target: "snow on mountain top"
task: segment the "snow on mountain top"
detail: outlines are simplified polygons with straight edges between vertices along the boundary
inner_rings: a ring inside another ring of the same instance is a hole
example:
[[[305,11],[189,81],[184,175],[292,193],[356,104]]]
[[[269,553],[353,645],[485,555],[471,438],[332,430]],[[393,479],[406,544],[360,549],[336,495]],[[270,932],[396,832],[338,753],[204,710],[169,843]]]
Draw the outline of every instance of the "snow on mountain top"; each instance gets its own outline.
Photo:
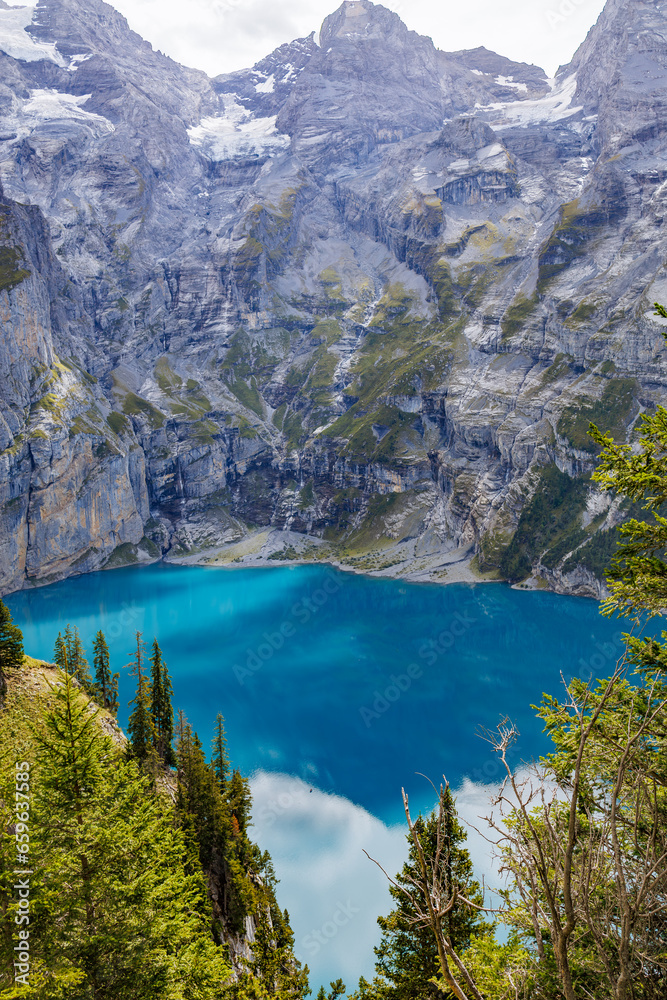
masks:
[[[91,98],[90,94],[81,96],[65,93],[61,93],[55,90],[35,89],[31,91],[31,97],[24,105],[21,112],[21,118],[33,123],[48,120],[56,120],[75,119],[94,126],[104,132],[110,133],[115,130],[113,124],[103,116],[84,110],[83,105]]]
[[[274,91],[274,87],[275,81],[274,74],[271,74],[267,79],[261,82],[255,84],[255,90],[259,93],[270,93]]]
[[[31,134],[39,126],[47,122],[56,124],[74,121],[84,124],[90,128],[96,138],[100,138],[115,131],[114,125],[103,116],[86,111],[83,106],[90,98],[90,94],[82,96],[59,92],[55,90],[33,89],[30,93],[30,98],[17,107],[14,114],[3,117],[3,127],[14,130],[5,141],[15,142]]]
[[[238,103],[234,94],[221,94],[224,105],[224,114],[204,117],[200,124],[188,130],[189,141],[201,150],[208,159],[217,162],[240,156],[250,156],[278,152],[290,146],[290,137],[279,133],[276,128],[276,116],[256,118],[245,108]]]
[[[488,120],[492,127],[525,127],[542,122],[556,122],[570,118],[582,110],[581,106],[571,106],[577,85],[576,75],[570,75],[558,87],[552,81],[552,92],[544,97],[536,100],[524,100],[506,103],[494,103],[483,107],[478,105],[477,110],[483,112],[492,112],[493,114]]]
[[[65,60],[57,51],[55,43],[40,42],[35,40],[27,31],[33,22],[38,0],[29,0],[21,6],[13,6],[9,8],[0,8],[0,50],[15,59],[30,62],[49,60],[62,67],[66,65]]]

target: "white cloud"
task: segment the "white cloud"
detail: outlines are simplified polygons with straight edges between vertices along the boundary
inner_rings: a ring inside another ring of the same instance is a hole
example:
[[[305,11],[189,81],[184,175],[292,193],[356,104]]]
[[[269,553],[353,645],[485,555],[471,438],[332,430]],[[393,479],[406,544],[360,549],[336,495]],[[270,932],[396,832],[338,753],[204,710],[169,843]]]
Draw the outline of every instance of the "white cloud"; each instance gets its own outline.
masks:
[[[327,794],[297,778],[283,774],[259,772],[252,779],[254,829],[251,833],[262,849],[270,851],[280,883],[278,890],[279,904],[289,911],[297,956],[310,967],[314,991],[340,976],[350,989],[356,986],[360,974],[372,979],[374,968],[373,947],[381,940],[376,918],[391,911],[392,902],[384,874],[362,853],[365,848],[392,876],[400,870],[407,857],[406,823],[389,826],[343,797]],[[489,845],[473,828],[483,826],[479,818],[490,813],[490,799],[497,786],[485,786],[466,781],[456,794],[458,814],[468,828],[468,846],[478,879],[483,876],[488,887],[498,885]],[[402,810],[398,801],[397,814]]]
[[[279,5],[268,0],[190,0],[186,6],[179,0],[115,0],[114,6],[126,16],[131,26],[154,45],[184,64],[200,68],[212,75],[250,66],[279,45],[318,30],[323,19],[338,6],[336,0],[284,0]],[[515,60],[538,63],[552,75],[560,64],[567,63],[604,7],[604,0],[473,0],[464,5],[448,0],[386,0],[385,6],[397,12],[411,29],[432,37],[438,47],[450,51],[483,45]]]
[[[254,829],[252,833],[262,849],[268,849],[272,856],[280,883],[278,891],[280,905],[288,910],[295,935],[295,953],[311,970],[311,982],[315,988],[341,976],[349,987],[355,986],[360,975],[372,976],[374,963],[373,947],[379,940],[378,915],[389,912],[391,904],[386,878],[362,853],[365,848],[392,874],[400,869],[407,855],[404,826],[388,827],[364,809],[341,797],[327,794],[291,776],[261,772],[252,778]]]

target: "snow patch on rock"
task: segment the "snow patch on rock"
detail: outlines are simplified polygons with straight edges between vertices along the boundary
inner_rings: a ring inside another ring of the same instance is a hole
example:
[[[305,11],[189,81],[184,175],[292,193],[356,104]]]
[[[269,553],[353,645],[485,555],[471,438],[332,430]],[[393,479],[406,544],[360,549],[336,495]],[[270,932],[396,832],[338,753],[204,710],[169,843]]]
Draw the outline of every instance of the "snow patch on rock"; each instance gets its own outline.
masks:
[[[69,72],[75,72],[83,62],[85,62],[92,58],[92,53],[87,53],[85,54],[76,54],[71,56],[69,66],[67,67]]]
[[[532,100],[523,100],[505,103],[494,103],[484,107],[478,105],[478,111],[494,113],[489,120],[492,127],[525,127],[544,122],[557,122],[570,118],[583,110],[583,106],[571,106],[577,86],[576,75],[571,75],[557,87],[552,80],[552,92],[543,98]]]
[[[517,90],[522,93],[528,93],[528,88],[526,84],[521,82],[515,82],[513,77],[507,77],[500,75],[494,79],[497,85]]]
[[[480,162],[493,158],[499,155],[506,155],[506,151],[502,145],[498,143],[493,143],[495,144],[488,145],[479,150],[477,154],[477,160]]]
[[[6,8],[0,8],[0,50],[15,59],[27,62],[34,62],[44,60],[53,61],[57,66],[65,67],[66,63],[62,56],[58,53],[55,43],[37,41],[27,32],[33,22],[38,0],[27,0],[23,5]]]
[[[259,83],[255,84],[255,90],[259,93],[272,93],[275,88],[275,79],[272,73],[267,79]]]
[[[205,117],[199,125],[188,129],[188,135],[191,143],[200,149],[207,158],[215,162],[219,162],[236,157],[269,154],[274,155],[290,146],[290,136],[279,133],[276,128],[276,116],[258,118],[238,103],[234,94],[222,94],[224,114]]]
[[[114,125],[103,116],[84,110],[83,105],[91,98],[90,94],[81,96],[65,93],[61,93],[55,90],[36,89],[31,91],[30,99],[23,105],[20,115],[20,123],[22,130],[29,132],[38,124],[45,121],[54,121],[73,120],[80,121],[92,127],[97,134],[109,134],[115,131]]]

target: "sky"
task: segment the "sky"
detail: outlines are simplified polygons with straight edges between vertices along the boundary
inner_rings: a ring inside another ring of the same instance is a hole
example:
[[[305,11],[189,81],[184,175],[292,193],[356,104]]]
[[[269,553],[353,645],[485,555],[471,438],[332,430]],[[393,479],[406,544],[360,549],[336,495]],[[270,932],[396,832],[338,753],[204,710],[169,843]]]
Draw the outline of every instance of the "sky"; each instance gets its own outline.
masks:
[[[407,857],[406,824],[388,826],[359,806],[342,797],[309,788],[301,779],[285,774],[257,772],[251,780],[253,803],[253,838],[272,855],[280,882],[278,894],[279,904],[289,912],[296,958],[309,966],[312,993],[340,976],[352,990],[361,975],[371,980],[374,973],[374,946],[380,942],[377,914],[388,914],[393,906],[385,876],[364,854],[365,849],[392,875],[400,870]],[[502,885],[481,828],[491,835],[481,818],[493,810],[489,802],[499,786],[482,785],[467,781],[456,792],[457,812],[468,834],[467,846],[478,878],[488,886]]]
[[[183,64],[201,69],[211,76],[251,66],[279,45],[318,30],[323,19],[340,5],[338,0],[225,0],[150,0],[112,0],[113,6],[127,18],[132,28],[165,53]],[[558,66],[568,62],[603,9],[604,0],[465,0],[386,0],[384,5],[400,15],[409,28],[431,37],[439,48],[450,51],[483,45],[517,61],[536,63],[553,76]]]

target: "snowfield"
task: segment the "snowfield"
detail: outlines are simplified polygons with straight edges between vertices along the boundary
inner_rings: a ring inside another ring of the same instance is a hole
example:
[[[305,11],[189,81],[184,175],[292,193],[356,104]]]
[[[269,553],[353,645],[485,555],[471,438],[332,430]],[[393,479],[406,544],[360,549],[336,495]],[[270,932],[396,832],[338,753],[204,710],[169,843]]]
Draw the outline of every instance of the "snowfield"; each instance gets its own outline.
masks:
[[[224,114],[204,118],[199,125],[188,130],[189,141],[200,150],[210,161],[219,162],[237,157],[275,154],[289,147],[291,141],[289,136],[279,133],[276,128],[276,116],[257,118],[239,104],[234,94],[222,94]]]
[[[12,6],[8,9],[0,7],[0,50],[14,59],[30,62],[49,60],[62,67],[67,66],[66,62],[57,50],[55,43],[38,42],[27,32],[33,22],[38,0],[28,0],[21,6]]]

